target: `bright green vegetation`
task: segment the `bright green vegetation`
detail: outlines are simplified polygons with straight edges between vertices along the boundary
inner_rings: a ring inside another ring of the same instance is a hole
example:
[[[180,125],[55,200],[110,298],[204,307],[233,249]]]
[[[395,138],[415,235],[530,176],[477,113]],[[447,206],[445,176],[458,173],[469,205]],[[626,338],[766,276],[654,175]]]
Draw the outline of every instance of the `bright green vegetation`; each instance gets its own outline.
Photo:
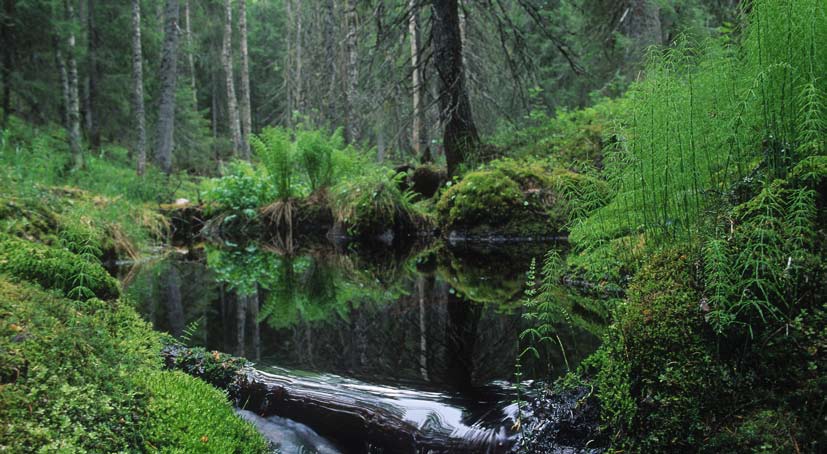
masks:
[[[84,301],[67,299],[57,292],[49,292],[27,283],[13,283],[0,274],[0,377],[1,383],[0,416],[4,422],[0,433],[0,447],[16,452],[23,447],[34,450],[70,452],[102,452],[146,450],[152,452],[267,452],[264,442],[249,425],[236,418],[224,394],[197,379],[176,372],[162,371],[160,355],[161,337],[123,300],[103,301],[95,298]]]
[[[88,170],[62,174],[61,162],[68,153],[60,141],[43,132],[20,131],[4,136],[0,182],[5,194],[0,201],[0,421],[0,450],[55,452],[268,452],[266,445],[251,426],[235,416],[226,395],[197,379],[179,373],[162,370],[160,353],[163,337],[140,319],[128,300],[120,298],[120,284],[100,265],[103,259],[136,257],[152,240],[162,239],[167,223],[148,203],[162,194],[148,195],[162,186],[151,180],[140,180],[116,161],[90,159]],[[39,166],[31,166],[23,158],[43,160]],[[112,181],[94,176],[112,174]]]
[[[302,219],[312,222],[329,219],[337,223],[354,236],[376,234],[392,228],[410,229],[426,227],[429,223],[427,213],[413,202],[414,194],[402,188],[402,182],[406,175],[374,161],[364,152],[344,145],[339,131],[328,137],[318,130],[300,130],[295,133],[279,128],[267,128],[251,141],[259,162],[258,166],[236,161],[231,165],[229,175],[204,182],[204,195],[211,214],[236,219],[239,215],[250,221],[264,220],[278,229],[298,232],[319,226],[293,224]]]
[[[823,165],[827,139],[827,86],[822,76],[827,68],[827,13],[822,2],[813,0],[751,2],[742,30],[696,44],[686,38],[670,49],[651,51],[645,77],[624,96],[625,110],[617,113],[604,150],[605,178],[614,197],[575,225],[570,235],[576,249],[567,261],[574,275],[592,280],[602,289],[619,289],[631,277],[623,299],[617,303],[603,345],[569,380],[590,382],[601,404],[602,424],[613,449],[626,452],[822,452],[827,444],[823,427],[827,361],[824,326],[827,247],[824,230],[827,174]]]

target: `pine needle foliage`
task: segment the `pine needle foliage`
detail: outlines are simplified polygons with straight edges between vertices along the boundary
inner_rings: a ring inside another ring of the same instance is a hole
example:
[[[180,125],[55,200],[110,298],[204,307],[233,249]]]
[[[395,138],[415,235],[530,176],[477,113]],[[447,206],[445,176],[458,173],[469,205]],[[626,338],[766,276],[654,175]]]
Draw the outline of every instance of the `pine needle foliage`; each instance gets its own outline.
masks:
[[[593,211],[587,221],[574,227],[570,238],[582,245],[592,244],[638,232],[645,233],[653,245],[698,235],[705,215],[721,210],[720,202],[733,183],[755,175],[756,170],[771,178],[784,178],[794,162],[825,152],[825,96],[827,86],[827,4],[821,0],[756,0],[744,3],[742,33],[727,33],[718,38],[695,44],[681,38],[672,48],[651,50],[644,78],[632,87],[627,95],[631,107],[618,124],[615,133],[620,139],[617,146],[607,151],[608,174],[616,196],[608,205]]]

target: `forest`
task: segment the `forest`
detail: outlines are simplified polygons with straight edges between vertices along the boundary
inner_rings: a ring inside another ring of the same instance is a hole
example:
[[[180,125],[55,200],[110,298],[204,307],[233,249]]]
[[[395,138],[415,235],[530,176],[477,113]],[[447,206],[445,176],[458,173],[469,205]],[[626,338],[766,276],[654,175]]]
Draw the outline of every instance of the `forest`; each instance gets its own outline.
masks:
[[[822,0],[0,0],[0,451],[12,453],[568,453],[827,453],[827,11]]]

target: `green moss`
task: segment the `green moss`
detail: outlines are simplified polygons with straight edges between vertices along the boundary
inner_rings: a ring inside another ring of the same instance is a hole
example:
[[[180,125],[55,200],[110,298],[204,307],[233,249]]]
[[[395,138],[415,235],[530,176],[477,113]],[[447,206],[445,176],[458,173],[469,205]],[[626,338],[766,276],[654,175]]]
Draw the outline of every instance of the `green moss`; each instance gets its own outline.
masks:
[[[719,406],[725,405],[726,386],[725,373],[713,355],[714,345],[705,340],[706,326],[699,308],[700,295],[691,287],[691,263],[687,256],[673,251],[654,256],[635,278],[628,291],[628,298],[618,309],[616,318],[599,352],[587,361],[586,368],[592,370],[603,410],[604,421],[618,437],[616,444],[635,452],[676,452],[699,446],[708,428],[705,417]]]
[[[239,419],[230,406],[226,404],[227,397],[223,392],[200,380],[178,371],[156,371],[139,378],[151,395],[147,406],[148,418],[142,430],[142,435],[147,438],[143,446],[149,452],[191,452],[223,454],[228,453],[240,454],[269,452],[268,445],[251,425]]]
[[[133,452],[142,448],[149,451],[176,452],[266,452],[263,441],[250,426],[235,417],[225,396],[205,383],[178,373],[161,372],[160,335],[141,319],[131,306],[120,300],[106,302],[99,300],[71,301],[27,283],[15,283],[0,274],[0,421],[0,451],[19,452],[24,447],[27,452]],[[205,443],[200,440],[205,434],[208,438]]]
[[[462,180],[443,193],[436,207],[440,223],[450,230],[461,230],[476,236],[491,233],[516,236],[537,236],[557,234],[567,231],[569,224],[603,203],[609,197],[606,183],[592,177],[576,173],[569,170],[551,167],[548,162],[536,160],[523,160],[502,159],[491,162],[485,169],[466,174]]]
[[[96,261],[95,257],[86,257],[76,254],[65,248],[34,243],[16,238],[6,236],[0,238],[0,271],[20,279],[36,282],[45,288],[62,290],[66,295],[78,298],[93,296],[103,299],[114,299],[120,295],[119,283]]]
[[[54,233],[58,225],[58,219],[55,213],[41,202],[25,201],[15,198],[1,198],[0,203],[0,231],[25,238],[34,239],[45,239],[46,235]]]
[[[507,223],[513,214],[524,201],[524,197],[519,185],[501,172],[488,170],[469,173],[457,184],[445,191],[437,205],[437,211],[441,221],[448,226],[471,226],[483,224],[495,226]]]

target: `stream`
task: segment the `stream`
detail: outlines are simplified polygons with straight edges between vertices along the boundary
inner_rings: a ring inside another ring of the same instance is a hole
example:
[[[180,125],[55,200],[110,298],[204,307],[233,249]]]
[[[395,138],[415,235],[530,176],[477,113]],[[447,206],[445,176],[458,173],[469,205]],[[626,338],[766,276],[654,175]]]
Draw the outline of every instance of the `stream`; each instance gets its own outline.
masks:
[[[280,447],[281,453],[507,452],[513,442],[518,396],[513,381],[520,334],[528,325],[522,303],[527,271],[533,257],[540,267],[546,250],[565,246],[552,243],[423,245],[403,249],[387,246],[368,249],[356,244],[316,246],[285,255],[267,245],[226,243],[167,254],[164,258],[119,268],[120,279],[141,314],[159,330],[167,332],[186,344],[243,356],[253,362],[259,379],[291,391],[291,399],[285,399],[267,413],[239,410],[240,414]],[[551,380],[567,372],[597,348],[605,319],[599,303],[559,289],[559,313],[553,322],[558,341],[539,345],[537,357],[527,355],[522,363],[523,380]]]

